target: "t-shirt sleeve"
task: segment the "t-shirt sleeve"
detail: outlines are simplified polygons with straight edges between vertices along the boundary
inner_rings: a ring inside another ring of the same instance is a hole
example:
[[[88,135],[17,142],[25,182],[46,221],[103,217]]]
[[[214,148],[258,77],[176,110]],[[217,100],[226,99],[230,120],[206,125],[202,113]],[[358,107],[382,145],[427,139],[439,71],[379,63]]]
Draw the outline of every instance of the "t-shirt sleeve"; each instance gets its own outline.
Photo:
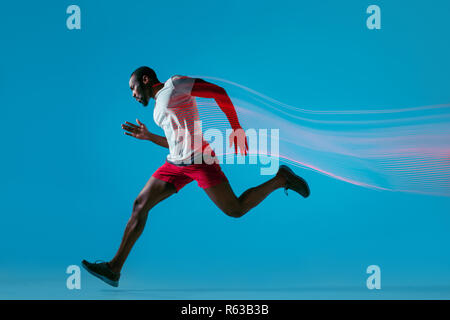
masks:
[[[195,81],[195,78],[184,76],[177,75],[172,77],[172,81],[175,91],[185,94],[190,95],[193,86]]]

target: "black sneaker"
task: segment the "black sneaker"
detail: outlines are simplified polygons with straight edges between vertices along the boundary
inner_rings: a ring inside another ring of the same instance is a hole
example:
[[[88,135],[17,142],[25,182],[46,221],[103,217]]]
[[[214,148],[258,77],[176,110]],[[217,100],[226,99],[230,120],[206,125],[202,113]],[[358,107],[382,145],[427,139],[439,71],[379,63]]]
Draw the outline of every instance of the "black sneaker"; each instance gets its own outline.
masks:
[[[82,266],[90,273],[96,277],[102,280],[108,284],[114,287],[118,287],[119,283],[120,273],[116,273],[112,271],[106,262],[103,262],[97,263],[97,261],[94,263],[90,263],[85,260],[82,261]]]
[[[310,194],[310,190],[308,185],[306,181],[302,178],[295,174],[290,168],[285,165],[281,165],[279,168],[278,172],[284,176],[286,178],[287,182],[286,181],[285,192],[287,196],[287,190],[290,189],[294,190],[305,198],[307,198]]]

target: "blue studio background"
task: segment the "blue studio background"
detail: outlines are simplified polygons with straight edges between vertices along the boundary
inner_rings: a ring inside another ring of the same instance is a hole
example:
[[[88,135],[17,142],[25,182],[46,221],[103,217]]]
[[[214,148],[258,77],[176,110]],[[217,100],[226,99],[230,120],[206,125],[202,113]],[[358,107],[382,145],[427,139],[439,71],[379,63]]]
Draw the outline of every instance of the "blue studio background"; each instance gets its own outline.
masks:
[[[0,84],[2,124],[0,255],[0,299],[38,298],[224,299],[407,298],[450,298],[450,214],[450,198],[364,189],[309,170],[295,169],[311,183],[312,195],[308,200],[278,190],[241,220],[226,217],[194,182],[152,210],[144,232],[125,263],[119,288],[115,290],[82,271],[82,290],[67,290],[65,269],[71,264],[80,265],[81,260],[111,259],[118,247],[135,198],[153,172],[164,162],[167,149],[123,135],[120,123],[138,118],[154,133],[163,133],[152,121],[153,101],[144,109],[132,99],[128,84],[129,74],[140,65],[153,67],[162,81],[175,74],[204,75],[223,78],[246,86],[290,105],[331,110],[338,108],[394,108],[449,103],[450,50],[448,17],[449,1],[290,1],[74,1],[4,1],[0,15],[1,54],[0,65]],[[256,165],[222,166],[237,194],[266,180]],[[366,289],[366,267],[373,264],[381,266],[382,290]],[[66,29],[66,8],[73,3],[81,7],[81,30]],[[373,3],[381,7],[382,30],[368,30],[366,8]]]

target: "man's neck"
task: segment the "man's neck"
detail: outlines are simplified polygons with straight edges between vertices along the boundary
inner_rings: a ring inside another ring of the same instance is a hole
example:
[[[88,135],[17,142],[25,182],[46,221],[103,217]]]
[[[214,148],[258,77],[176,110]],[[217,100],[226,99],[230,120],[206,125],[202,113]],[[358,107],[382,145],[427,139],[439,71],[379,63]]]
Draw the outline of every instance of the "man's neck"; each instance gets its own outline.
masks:
[[[153,85],[152,86],[151,91],[152,89],[152,94],[153,98],[155,98],[157,93],[164,87],[164,84],[159,82],[160,83],[157,83]]]

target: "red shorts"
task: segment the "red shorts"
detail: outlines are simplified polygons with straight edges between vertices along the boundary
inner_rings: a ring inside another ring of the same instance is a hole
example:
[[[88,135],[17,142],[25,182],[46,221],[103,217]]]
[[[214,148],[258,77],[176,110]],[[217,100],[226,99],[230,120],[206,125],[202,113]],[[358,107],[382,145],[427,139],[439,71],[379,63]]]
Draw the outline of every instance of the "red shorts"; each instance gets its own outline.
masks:
[[[199,187],[204,188],[208,188],[216,185],[224,181],[228,181],[228,180],[222,171],[220,165],[216,163],[210,164],[205,163],[182,166],[177,166],[166,161],[152,176],[156,178],[172,184],[175,186],[177,192],[187,184],[195,180],[197,181]]]

